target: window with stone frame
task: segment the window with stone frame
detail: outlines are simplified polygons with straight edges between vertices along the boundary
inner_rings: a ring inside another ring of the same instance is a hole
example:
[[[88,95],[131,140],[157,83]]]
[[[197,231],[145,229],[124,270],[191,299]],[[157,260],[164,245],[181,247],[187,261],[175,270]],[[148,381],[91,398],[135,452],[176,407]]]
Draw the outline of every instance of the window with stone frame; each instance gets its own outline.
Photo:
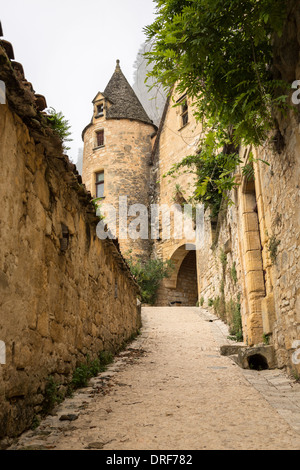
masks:
[[[96,132],[96,147],[99,147],[104,146],[104,130],[102,129],[97,131]]]
[[[180,106],[180,127],[184,127],[189,121],[189,114],[187,96],[185,95],[178,100],[178,102]]]
[[[96,183],[95,181],[96,187],[96,198],[103,198],[104,196],[104,171],[99,171],[101,172],[97,172],[95,176],[96,176]]]
[[[96,116],[94,117],[100,117],[104,115],[104,104],[102,103],[96,105]]]

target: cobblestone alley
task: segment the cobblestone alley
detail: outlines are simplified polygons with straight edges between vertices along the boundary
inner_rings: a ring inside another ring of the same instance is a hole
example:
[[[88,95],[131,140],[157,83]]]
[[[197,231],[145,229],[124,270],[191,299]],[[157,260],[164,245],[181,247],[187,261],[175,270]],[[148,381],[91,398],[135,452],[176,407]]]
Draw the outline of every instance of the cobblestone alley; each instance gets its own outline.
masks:
[[[300,449],[300,386],[279,370],[258,371],[241,369],[230,358],[219,355],[219,346],[227,342],[227,327],[207,311],[192,307],[143,308],[143,324],[142,333],[127,349],[120,354],[104,373],[91,380],[89,387],[79,390],[73,397],[66,400],[34,430],[24,433],[11,449],[56,449],[152,450],[255,449]]]

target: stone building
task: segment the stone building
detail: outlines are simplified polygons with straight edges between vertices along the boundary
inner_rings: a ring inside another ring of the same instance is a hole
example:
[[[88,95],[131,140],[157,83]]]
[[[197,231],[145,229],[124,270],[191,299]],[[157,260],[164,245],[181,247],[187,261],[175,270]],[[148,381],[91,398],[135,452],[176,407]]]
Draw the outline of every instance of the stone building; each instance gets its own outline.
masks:
[[[125,216],[131,205],[134,211],[134,204],[140,204],[149,207],[149,192],[150,168],[152,145],[152,137],[157,128],[149,118],[121,70],[118,60],[116,68],[103,93],[98,92],[93,101],[93,113],[92,120],[83,131],[82,136],[84,143],[83,170],[82,177],[87,188],[95,198],[101,198],[102,203],[111,204],[116,210],[116,221],[122,220],[119,216],[120,210]],[[130,248],[135,255],[147,256],[149,251],[149,244],[148,240],[139,239],[135,240],[125,238],[125,234],[120,233],[118,225],[108,224],[119,240],[121,250],[125,254]],[[128,224],[134,218],[128,214]],[[125,207],[121,206],[126,200]],[[120,206],[120,196],[122,201]]]
[[[154,180],[160,183],[156,185],[155,200],[161,206],[166,205],[170,210],[170,238],[165,238],[162,233],[162,239],[155,242],[155,254],[163,259],[171,259],[174,266],[173,275],[162,282],[158,295],[158,304],[167,305],[174,302],[178,305],[187,306],[192,306],[196,305],[198,298],[195,241],[187,239],[184,230],[180,239],[176,237],[176,213],[180,215],[182,211],[182,206],[188,202],[194,191],[194,176],[190,173],[176,176],[176,180],[165,176],[175,163],[179,163],[183,158],[196,152],[201,131],[201,127],[194,118],[190,99],[186,96],[172,95],[166,103],[164,112],[153,149],[153,168],[152,173]]]
[[[288,367],[289,371],[299,373],[300,308],[299,299],[300,289],[299,243],[300,232],[299,179],[300,171],[299,150],[299,126],[296,115],[292,109],[288,117],[280,122],[280,134],[286,143],[279,151],[272,142],[261,148],[240,148],[240,157],[243,163],[237,168],[236,181],[240,184],[228,195],[235,204],[222,210],[217,219],[210,217],[209,209],[205,212],[201,243],[197,250],[190,250],[190,242],[186,238],[155,241],[154,255],[175,261],[175,269],[171,278],[164,280],[159,291],[158,304],[165,305],[175,302],[184,305],[196,305],[196,301],[205,307],[212,309],[231,326],[236,316],[240,314],[244,343],[249,346],[263,344],[274,352],[277,367]],[[159,181],[156,191],[156,200],[170,206],[176,201],[187,202],[193,190],[192,174],[183,174],[175,179],[164,177],[174,163],[179,163],[185,156],[196,153],[198,139],[201,134],[201,125],[195,121],[190,100],[183,107],[180,103],[185,97],[173,96],[172,102],[168,102],[156,139],[153,156],[155,180]],[[250,151],[254,154],[253,177],[247,179],[242,172],[242,166],[249,162]],[[187,109],[188,115],[186,122],[181,122]],[[289,79],[296,78],[295,72]],[[274,131],[275,138],[279,131]]]

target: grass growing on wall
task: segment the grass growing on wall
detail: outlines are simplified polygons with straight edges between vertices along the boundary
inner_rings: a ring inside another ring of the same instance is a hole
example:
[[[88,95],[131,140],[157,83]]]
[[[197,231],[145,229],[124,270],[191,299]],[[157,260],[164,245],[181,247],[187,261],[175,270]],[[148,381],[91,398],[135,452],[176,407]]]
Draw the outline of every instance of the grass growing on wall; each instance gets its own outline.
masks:
[[[236,301],[231,298],[227,303],[225,297],[225,292],[226,270],[228,262],[226,253],[221,249],[219,259],[220,259],[222,270],[222,278],[220,284],[220,292],[218,296],[213,299],[211,305],[213,305],[215,314],[222,320],[229,325],[229,329],[230,339],[232,339],[239,342],[243,341],[242,319],[241,314],[240,294],[237,295],[237,299]],[[230,276],[235,285],[237,283],[237,277],[236,264],[234,261],[230,270]]]
[[[226,312],[229,323],[229,327],[230,339],[240,342],[244,341],[243,340],[242,320],[241,313],[240,294],[235,302],[232,298],[226,305]]]

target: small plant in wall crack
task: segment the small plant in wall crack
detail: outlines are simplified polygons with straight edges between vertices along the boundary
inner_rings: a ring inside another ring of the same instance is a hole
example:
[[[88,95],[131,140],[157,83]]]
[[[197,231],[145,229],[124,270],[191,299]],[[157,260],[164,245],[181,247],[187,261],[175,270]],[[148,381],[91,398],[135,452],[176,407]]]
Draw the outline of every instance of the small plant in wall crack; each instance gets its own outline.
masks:
[[[182,206],[187,202],[184,196],[184,191],[180,185],[176,183],[173,195],[173,201],[178,204]]]
[[[226,253],[222,250],[220,252],[220,260],[223,268],[225,271],[227,264],[227,257]]]
[[[54,407],[56,405],[62,402],[64,398],[62,393],[60,391],[60,384],[54,380],[53,376],[49,376],[46,381],[46,384],[44,394],[43,411],[42,409],[43,414],[46,414],[50,412]]]
[[[236,284],[237,280],[237,273],[236,266],[236,262],[234,261],[230,271],[231,277],[235,284]]]
[[[104,198],[99,197],[91,200],[91,202],[95,208],[96,214],[99,218],[100,221],[105,219],[105,217],[101,212],[101,206],[100,201],[104,200],[102,199]]]
[[[273,265],[275,264],[277,257],[278,247],[281,242],[279,239],[278,241],[276,237],[274,234],[270,237],[268,245],[268,249],[270,256],[271,261]]]
[[[269,345],[270,343],[270,336],[269,334],[265,334],[264,332],[263,337],[263,342],[264,344]]]
[[[66,119],[62,113],[63,112],[58,112],[52,107],[51,107],[48,112],[47,118],[51,126],[61,139],[63,144],[64,151],[67,151],[71,149],[64,144],[67,142],[74,140],[70,138],[71,134],[71,130],[70,132],[71,127],[68,120]]]

